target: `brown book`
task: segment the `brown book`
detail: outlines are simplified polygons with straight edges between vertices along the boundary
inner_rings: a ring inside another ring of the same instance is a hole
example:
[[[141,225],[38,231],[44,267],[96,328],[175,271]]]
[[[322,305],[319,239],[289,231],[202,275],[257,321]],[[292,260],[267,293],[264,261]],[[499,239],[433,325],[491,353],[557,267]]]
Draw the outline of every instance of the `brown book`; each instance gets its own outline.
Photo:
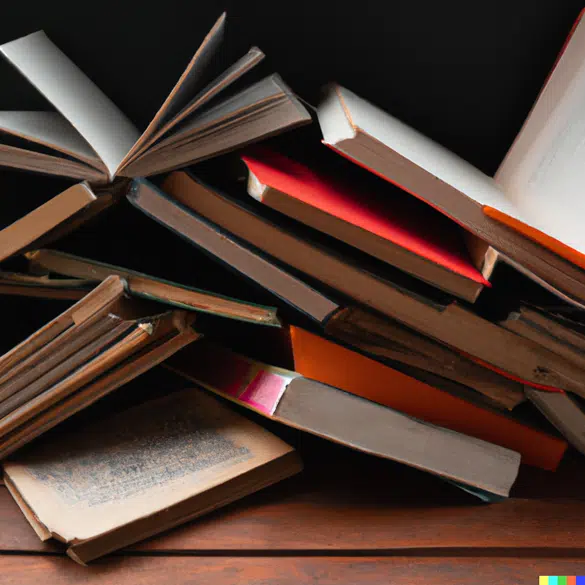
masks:
[[[156,174],[216,155],[311,121],[310,115],[278,75],[273,74],[247,87],[230,92],[225,91],[263,60],[264,54],[256,46],[226,69],[219,70],[223,60],[218,57],[226,26],[226,15],[222,14],[204,39],[166,99],[146,128],[138,129],[130,120],[41,30],[0,46],[0,54],[24,76],[54,107],[52,112],[0,111],[0,165],[89,181],[93,184],[108,184],[118,177],[130,177]]]
[[[254,361],[215,344],[203,341],[192,351],[186,348],[166,362],[165,366],[212,391],[241,405],[288,425],[370,454],[397,461],[438,475],[457,484],[486,500],[498,499],[506,496],[517,475],[520,457],[517,452],[416,419],[402,413],[291,371]]]
[[[522,305],[516,311],[512,311],[501,324],[507,329],[525,338],[533,341],[562,356],[583,369],[585,374],[585,326],[561,315],[547,312],[536,307]]]
[[[274,307],[262,306],[172,282],[125,268],[54,250],[42,249],[27,253],[32,272],[37,273],[42,272],[47,273],[41,277],[27,276],[25,282],[37,283],[41,287],[51,289],[52,284],[58,289],[64,288],[64,283],[76,281],[70,279],[50,278],[48,274],[56,274],[77,279],[81,286],[105,280],[108,276],[115,275],[125,279],[129,293],[141,297],[162,302],[179,308],[193,310],[244,321],[273,326],[281,326]],[[0,273],[0,287],[2,282]]]
[[[491,403],[501,408],[512,409],[525,400],[522,384],[505,377],[467,358],[449,347],[422,335],[396,322],[360,308],[347,308],[340,311],[326,323],[325,330],[327,334],[376,358],[388,359],[413,366],[419,369],[461,384],[478,392],[490,399]],[[445,387],[445,380],[426,378],[418,371],[414,376],[432,385],[437,386],[452,392],[456,392],[455,388]],[[469,393],[464,397],[470,399]]]
[[[31,248],[38,246],[40,242],[48,243],[64,235],[112,204],[114,196],[110,193],[95,194],[87,183],[81,183],[67,189],[15,222],[0,231],[0,261]]]
[[[145,181],[135,181],[128,199],[152,217],[174,222],[173,229],[180,231],[191,210],[221,230],[223,234],[262,250],[278,261],[290,266],[331,288],[427,336],[476,358],[498,370],[531,384],[563,388],[585,396],[585,381],[582,370],[564,358],[527,339],[523,339],[502,327],[483,318],[464,305],[442,295],[435,289],[399,271],[391,271],[391,267],[383,274],[377,274],[367,269],[363,260],[357,261],[311,240],[307,234],[295,235],[238,200],[204,184],[188,172],[176,171],[165,179],[163,192]]]
[[[196,388],[189,388],[147,401],[105,418],[96,420],[40,443],[4,463],[4,482],[41,540],[53,538],[68,545],[67,554],[78,563],[84,564],[100,556],[179,525],[295,474],[301,470],[302,464],[294,449],[255,423],[234,412],[224,403]]]
[[[150,304],[133,301],[125,296],[124,280],[114,276],[109,278],[78,302],[0,358],[0,457],[5,456],[95,400],[158,363],[172,353],[199,336],[191,327],[193,315],[180,311],[171,311],[157,315]]]
[[[54,279],[47,276],[39,276],[10,272],[0,271],[0,294],[50,299],[74,300],[78,300],[84,297],[95,285],[94,281],[85,281],[81,279],[73,278]]]

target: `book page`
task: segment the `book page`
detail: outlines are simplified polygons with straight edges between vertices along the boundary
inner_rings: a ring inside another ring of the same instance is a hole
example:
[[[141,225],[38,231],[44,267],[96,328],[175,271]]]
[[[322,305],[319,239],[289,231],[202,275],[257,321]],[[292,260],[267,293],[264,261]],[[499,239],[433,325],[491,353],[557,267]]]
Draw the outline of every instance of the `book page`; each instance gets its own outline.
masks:
[[[120,163],[138,139],[139,132],[122,112],[115,105],[41,30],[32,34],[0,46],[0,51],[73,126],[90,145],[105,165],[112,179]]]
[[[128,162],[131,162],[145,152],[149,147],[166,134],[170,134],[177,125],[216,96],[250,70],[264,58],[264,53],[254,46],[249,52],[221,74],[198,93],[181,111],[165,124],[130,157],[128,157]]]
[[[271,75],[225,100],[188,119],[177,127],[171,135],[157,143],[145,154],[126,168],[122,174],[131,177],[152,175],[188,165],[212,155],[222,153],[310,121],[310,116],[299,101],[293,95],[278,75]]]
[[[147,142],[165,123],[178,114],[181,109],[193,95],[204,74],[211,59],[217,51],[223,39],[225,26],[226,13],[223,13],[214,25],[192,58],[184,72],[147,128],[127,154],[120,165],[122,169],[132,156],[142,150]]]
[[[149,401],[65,435],[60,435],[41,443],[5,465],[5,472],[38,518],[50,531],[67,541],[90,538],[162,510],[232,479],[291,451],[291,447],[259,426],[232,411],[224,404],[199,389],[191,388]]]
[[[0,115],[0,131],[53,149],[92,165],[96,169],[106,172],[105,166],[92,148],[66,119],[59,112],[33,111],[2,111]]]
[[[510,199],[522,213],[521,220],[581,253],[585,253],[585,234],[583,230],[582,219],[585,212],[585,200],[583,196],[583,185],[585,180],[585,111],[583,107],[585,100],[585,22],[581,19],[556,66],[495,177]]]

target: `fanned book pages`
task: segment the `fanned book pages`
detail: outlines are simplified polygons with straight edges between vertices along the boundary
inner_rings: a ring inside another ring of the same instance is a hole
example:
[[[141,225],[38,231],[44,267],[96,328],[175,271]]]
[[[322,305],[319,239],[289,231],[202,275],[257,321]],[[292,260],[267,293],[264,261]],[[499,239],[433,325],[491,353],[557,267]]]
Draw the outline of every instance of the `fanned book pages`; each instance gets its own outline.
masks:
[[[250,360],[218,345],[201,343],[194,352],[183,351],[166,362],[166,366],[218,394],[283,423],[367,453],[394,460],[431,472],[460,485],[486,500],[500,499],[507,496],[517,474],[521,456],[514,451],[419,421],[401,413],[290,371]]]
[[[261,61],[264,54],[254,47],[243,57],[209,81],[213,59],[222,42],[226,17],[223,13],[207,35],[169,95],[146,129],[140,131],[94,83],[41,31],[29,35],[0,46],[0,52],[56,109],[51,112],[0,112],[0,165],[89,181],[93,184],[110,183],[118,176],[152,175],[190,164],[310,121],[310,116],[278,75],[271,75],[245,89],[230,94],[229,87]]]
[[[248,189],[249,194],[266,205],[320,231],[328,234],[458,297],[473,302],[488,283],[474,265],[467,250],[461,228],[440,213],[405,193],[389,193],[385,190],[370,186],[363,187],[317,171],[276,152],[258,148],[241,158],[249,170]]]
[[[585,238],[581,220],[585,211],[582,195],[585,173],[582,163],[585,129],[582,104],[585,97],[585,23],[581,17],[520,132],[493,179],[445,148],[344,87],[333,85],[317,110],[325,144],[352,160],[432,205],[557,289],[579,301],[585,301]]]
[[[113,275],[123,278],[127,286],[127,292],[133,295],[165,303],[176,307],[249,322],[271,326],[281,326],[275,308],[255,304],[224,296],[208,291],[189,287],[125,268],[54,250],[43,249],[31,251],[27,254],[31,269],[30,275],[0,273],[0,293],[3,289],[8,292],[10,286],[18,287],[20,294],[35,296],[59,297],[60,293],[64,296],[69,293],[75,295]],[[62,276],[56,279],[53,275]]]
[[[193,328],[194,314],[181,311],[157,312],[150,303],[132,300],[125,296],[125,282],[117,276],[111,276],[75,304],[42,327],[22,342],[0,357],[0,459],[6,456],[70,416],[161,362],[179,349],[200,336]]]
[[[216,237],[223,245],[229,237],[265,252],[272,259],[307,275],[312,279],[423,334],[477,359],[509,377],[537,387],[551,387],[574,391],[585,397],[585,378],[583,369],[528,339],[523,339],[479,315],[435,288],[401,271],[367,256],[325,245],[300,225],[293,230],[289,226],[285,229],[272,210],[243,203],[240,198],[234,197],[204,183],[189,172],[175,170],[164,180],[162,192],[145,181],[136,181],[128,196],[131,202],[159,220],[173,209],[172,220],[176,227],[182,223],[181,216],[187,217],[194,212],[211,226]],[[317,320],[323,324],[337,316],[339,305],[332,311],[330,305],[325,305],[328,311]],[[266,261],[255,277],[259,282],[268,269]]]
[[[231,410],[227,405],[197,387],[172,392],[161,398],[152,399],[105,418],[101,418],[35,445],[3,464],[6,485],[35,531],[42,540],[54,538],[68,545],[67,553],[76,562],[84,564],[98,557],[186,522],[295,474],[301,470],[302,464],[294,449],[258,425]]]

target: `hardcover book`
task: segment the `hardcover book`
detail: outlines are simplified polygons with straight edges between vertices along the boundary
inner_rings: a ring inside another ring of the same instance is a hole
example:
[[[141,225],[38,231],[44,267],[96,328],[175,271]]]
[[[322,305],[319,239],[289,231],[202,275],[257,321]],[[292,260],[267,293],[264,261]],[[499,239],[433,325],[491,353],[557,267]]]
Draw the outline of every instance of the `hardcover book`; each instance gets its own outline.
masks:
[[[417,420],[391,409],[290,371],[250,360],[217,345],[202,342],[194,351],[184,351],[167,361],[165,366],[216,393],[275,420],[367,453],[394,460],[428,471],[454,482],[486,500],[500,499],[507,496],[517,474],[521,456],[514,451]]]

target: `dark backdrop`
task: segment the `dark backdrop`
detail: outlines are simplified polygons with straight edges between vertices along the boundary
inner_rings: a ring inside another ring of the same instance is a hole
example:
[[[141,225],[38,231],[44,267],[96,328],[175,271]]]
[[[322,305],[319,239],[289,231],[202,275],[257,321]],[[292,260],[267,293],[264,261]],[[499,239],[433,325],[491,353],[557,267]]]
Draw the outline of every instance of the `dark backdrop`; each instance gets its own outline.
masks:
[[[314,104],[322,84],[334,79],[377,104],[464,157],[487,173],[494,172],[522,123],[583,4],[583,0],[500,0],[480,1],[395,0],[325,1],[230,0],[205,2],[126,0],[94,2],[55,0],[28,0],[5,5],[0,20],[0,44],[42,28],[138,126],[144,127],[163,100],[212,23],[225,8],[228,14],[228,33],[224,55],[227,63],[254,43],[268,55],[264,69],[276,70],[300,96]],[[184,248],[161,227],[129,210],[105,220],[107,229],[96,236],[94,245],[110,249],[110,259],[124,265],[127,257],[137,259],[132,267],[145,270],[158,258],[158,267],[150,272],[193,284],[187,274],[212,271],[211,265],[197,252]],[[5,225],[42,199],[60,190],[63,183],[50,178],[33,178],[15,172],[0,172],[0,219]],[[48,106],[8,64],[0,62],[0,109],[42,109]],[[2,298],[4,333],[0,345],[5,347],[23,335],[21,328],[31,306],[38,314],[41,304]],[[239,283],[237,293],[228,281],[220,287],[225,292],[248,296],[246,287]],[[31,320],[23,329],[35,328]]]
[[[200,41],[222,9],[228,10],[228,53],[238,54],[254,43],[266,52],[270,64],[302,97],[314,101],[319,87],[326,81],[337,80],[452,149],[486,172],[494,172],[525,116],[583,4],[583,0],[394,0],[324,1],[232,0],[197,2],[178,0],[104,0],[100,1],[27,0],[5,4],[0,21],[0,43],[42,28],[139,126],[148,122]],[[0,108],[42,107],[42,101],[6,63],[0,63]]]

